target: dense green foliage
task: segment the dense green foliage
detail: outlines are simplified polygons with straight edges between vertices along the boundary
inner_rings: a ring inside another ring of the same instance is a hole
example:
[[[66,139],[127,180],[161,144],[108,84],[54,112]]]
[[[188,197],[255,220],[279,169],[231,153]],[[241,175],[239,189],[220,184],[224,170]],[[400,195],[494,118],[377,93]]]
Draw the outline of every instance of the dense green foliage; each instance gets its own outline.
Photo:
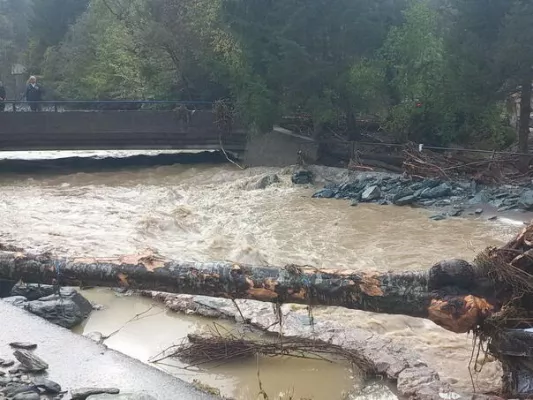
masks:
[[[523,0],[26,0],[0,0],[0,74],[6,76],[12,63],[20,62],[28,66],[28,73],[39,74],[45,82],[50,96],[69,99],[172,99],[213,101],[222,98],[231,98],[244,121],[264,131],[288,115],[302,115],[309,118],[312,134],[319,135],[333,131],[359,133],[359,119],[378,119],[384,131],[395,134],[398,139],[438,144],[478,142],[501,148],[513,140],[506,104],[512,94],[519,93],[526,83],[533,81],[533,3]]]

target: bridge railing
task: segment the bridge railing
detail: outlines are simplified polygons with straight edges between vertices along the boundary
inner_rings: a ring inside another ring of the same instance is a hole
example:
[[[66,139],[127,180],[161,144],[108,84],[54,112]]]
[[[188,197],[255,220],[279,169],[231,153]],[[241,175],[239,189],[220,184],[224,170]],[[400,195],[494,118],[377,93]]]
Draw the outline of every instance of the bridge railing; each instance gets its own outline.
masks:
[[[182,101],[160,100],[52,100],[33,102],[34,101],[11,100],[6,100],[2,102],[5,106],[5,112],[20,112],[35,111],[44,112],[93,111],[114,111],[151,110],[172,110],[184,105],[189,109],[212,109],[213,102],[201,101]]]

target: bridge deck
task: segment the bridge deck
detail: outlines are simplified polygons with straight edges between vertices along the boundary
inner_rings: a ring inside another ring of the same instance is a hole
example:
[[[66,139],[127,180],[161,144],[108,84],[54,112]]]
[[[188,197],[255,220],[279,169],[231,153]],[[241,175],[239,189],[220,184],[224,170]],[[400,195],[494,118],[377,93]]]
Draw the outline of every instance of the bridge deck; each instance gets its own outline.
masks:
[[[219,149],[221,140],[225,150],[239,152],[244,151],[246,144],[246,133],[236,126],[232,132],[222,135],[214,122],[214,114],[210,111],[197,111],[191,115],[189,121],[180,117],[176,111],[137,110],[139,111],[80,111],[58,112],[0,112],[0,151],[59,150],[89,150],[158,149],[183,149],[206,150]]]

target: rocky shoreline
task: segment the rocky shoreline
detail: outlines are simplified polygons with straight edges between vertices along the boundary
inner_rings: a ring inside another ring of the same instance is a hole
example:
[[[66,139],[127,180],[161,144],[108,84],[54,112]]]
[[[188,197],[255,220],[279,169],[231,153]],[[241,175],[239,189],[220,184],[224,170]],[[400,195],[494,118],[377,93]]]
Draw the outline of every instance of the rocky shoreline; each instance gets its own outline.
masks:
[[[38,344],[26,342],[13,342],[9,344],[13,351],[12,358],[0,353],[0,400],[156,400],[152,396],[142,393],[121,393],[119,388],[94,387],[74,388],[67,390],[63,390],[61,385],[49,379],[47,373],[48,363],[37,355]],[[25,310],[54,324],[68,329],[73,328],[86,319],[95,307],[73,288],[61,288],[49,285],[39,285],[18,283],[10,289],[10,296],[2,299],[6,303]]]
[[[156,400],[151,395],[131,393],[121,394],[120,388],[98,387],[75,388],[68,390],[63,390],[60,384],[48,378],[47,370],[49,366],[47,362],[36,354],[38,345],[34,343],[12,342],[10,346],[13,350],[13,357],[17,362],[10,358],[0,358],[0,400]]]
[[[386,173],[355,173],[348,171],[339,178],[338,176],[332,179],[324,178],[325,169],[314,166],[307,169],[299,169],[292,174],[292,183],[298,185],[302,185],[325,181],[324,187],[314,193],[313,198],[348,200],[353,207],[363,203],[369,203],[383,205],[408,206],[424,208],[438,212],[429,218],[439,220],[454,217],[483,214],[487,207],[497,213],[512,212],[523,213],[533,211],[533,182],[529,185],[512,185],[490,186],[478,184],[475,180],[469,181],[448,181],[436,179],[429,179],[413,178],[402,175]],[[492,215],[489,219],[495,219]]]
[[[396,390],[390,393],[389,398],[409,398],[423,400],[461,399],[494,400],[502,400],[498,396],[466,393],[453,387],[448,381],[442,380],[436,370],[421,359],[417,353],[381,335],[376,335],[367,330],[353,327],[348,328],[344,322],[329,317],[330,309],[326,314],[314,315],[304,306],[286,304],[281,306],[280,314],[284,316],[281,329],[284,337],[316,340],[338,345],[361,356],[370,363],[377,374],[395,384]],[[148,291],[142,291],[141,295],[163,303],[169,309],[175,312],[181,312],[213,318],[224,318],[247,324],[266,333],[279,334],[280,328],[278,313],[270,304],[249,300],[232,300],[190,295],[180,295]]]

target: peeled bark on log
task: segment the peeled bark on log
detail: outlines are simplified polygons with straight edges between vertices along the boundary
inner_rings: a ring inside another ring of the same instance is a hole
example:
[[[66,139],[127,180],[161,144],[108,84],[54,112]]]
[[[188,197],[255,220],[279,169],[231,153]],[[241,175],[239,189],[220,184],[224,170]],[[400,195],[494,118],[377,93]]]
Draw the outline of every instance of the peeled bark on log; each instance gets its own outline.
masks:
[[[342,306],[347,308],[380,313],[399,314],[429,319],[449,330],[460,333],[475,329],[498,314],[510,299],[514,299],[513,305],[528,313],[533,311],[533,225],[529,225],[513,240],[499,249],[490,249],[480,255],[474,264],[461,260],[442,261],[425,272],[370,272],[345,269],[322,269],[289,265],[282,268],[254,266],[225,262],[198,263],[167,260],[152,253],[114,258],[54,258],[50,254],[36,255],[11,251],[0,251],[0,279],[19,280],[29,283],[55,284],[77,286],[104,286],[229,298],[250,299],[275,303],[297,303],[311,305]],[[516,321],[507,323],[506,328],[520,328]],[[521,295],[520,304],[516,304],[517,290]]]
[[[533,333],[521,333],[533,323],[533,223],[523,230],[517,237],[501,248],[491,248],[480,254],[472,264],[462,260],[442,261],[425,272],[393,272],[385,273],[350,270],[320,269],[290,265],[283,268],[251,266],[225,262],[202,263],[176,262],[151,254],[110,258],[57,258],[48,254],[34,255],[11,249],[0,250],[0,279],[38,283],[79,286],[104,286],[210,296],[214,297],[251,299],[265,302],[339,306],[373,312],[405,315],[426,318],[449,330],[459,333],[473,331],[484,342],[489,342],[489,349],[504,365],[504,391],[514,396],[523,397],[533,394],[533,354],[529,349],[533,343]],[[515,352],[509,343],[519,343],[526,350]]]
[[[82,258],[66,259],[54,258],[48,255],[34,255],[17,252],[0,252],[0,278],[35,283],[81,286],[104,286],[187,294],[193,294],[227,298],[243,298],[275,303],[296,303],[312,305],[343,306],[347,308],[381,313],[398,314],[427,318],[453,332],[466,332],[481,323],[483,319],[499,309],[501,304],[497,299],[488,299],[494,288],[488,287],[477,287],[475,267],[467,262],[460,260],[444,261],[432,267],[429,272],[374,273],[351,270],[330,270],[290,265],[283,268],[249,266],[228,262],[196,263],[169,261],[150,254],[112,258]]]

